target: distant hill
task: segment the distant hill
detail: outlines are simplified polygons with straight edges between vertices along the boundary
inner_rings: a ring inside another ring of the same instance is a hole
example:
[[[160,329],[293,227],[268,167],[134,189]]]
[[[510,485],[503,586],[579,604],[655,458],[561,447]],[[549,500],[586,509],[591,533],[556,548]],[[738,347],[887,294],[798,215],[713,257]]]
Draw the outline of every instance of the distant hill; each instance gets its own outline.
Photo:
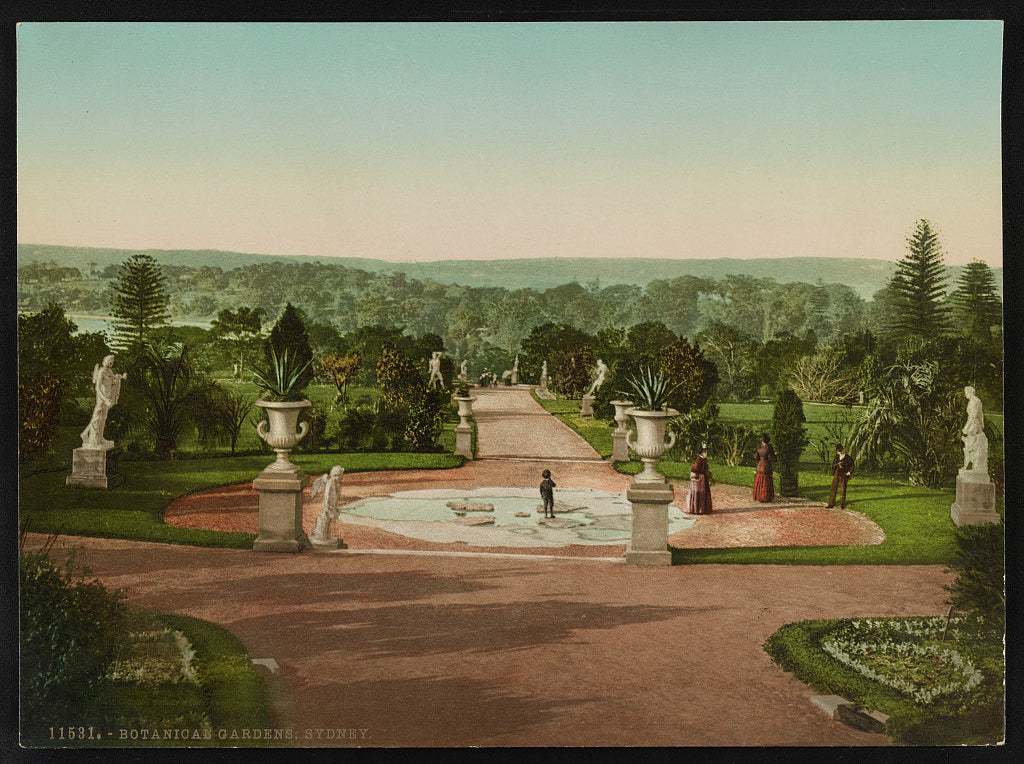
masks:
[[[427,262],[397,263],[366,258],[322,257],[244,253],[215,250],[132,250],[18,243],[18,265],[52,261],[87,272],[93,262],[99,269],[121,262],[137,252],[144,252],[167,265],[214,266],[227,270],[260,263],[297,261],[329,263],[370,272],[403,272],[408,278],[475,287],[533,288],[541,290],[572,282],[587,284],[596,282],[602,287],[620,284],[644,286],[650,281],[689,275],[716,279],[735,274],[774,278],[778,282],[843,283],[854,289],[867,300],[888,282],[895,268],[895,262],[877,259],[799,257],[760,259],[553,258],[489,260],[451,260]],[[950,266],[949,286],[954,284],[962,267]],[[993,270],[1001,289],[1002,267]]]

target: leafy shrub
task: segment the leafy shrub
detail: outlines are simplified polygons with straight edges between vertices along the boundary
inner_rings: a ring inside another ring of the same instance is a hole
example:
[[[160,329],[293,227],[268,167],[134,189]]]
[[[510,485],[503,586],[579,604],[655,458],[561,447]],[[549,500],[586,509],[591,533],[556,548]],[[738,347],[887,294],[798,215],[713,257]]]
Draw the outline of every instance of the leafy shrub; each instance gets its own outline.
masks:
[[[19,455],[22,461],[29,460],[46,452],[50,445],[57,430],[66,394],[66,385],[59,379],[46,373],[36,378],[19,383]]]
[[[551,374],[550,387],[569,398],[577,398],[590,384],[595,362],[593,352],[589,346],[580,345],[554,351],[552,358],[552,364],[548,367],[554,370]]]
[[[955,534],[956,549],[948,570],[956,573],[955,580],[944,588],[951,594],[948,603],[957,609],[978,615],[993,629],[1001,633],[1005,627],[1005,611],[1004,552],[1005,530],[1004,521],[980,525],[967,525],[957,528]]]
[[[299,421],[305,421],[310,425],[307,434],[295,447],[300,451],[313,452],[321,450],[324,446],[326,441],[325,435],[327,422],[327,413],[321,405],[313,404],[302,411]]]
[[[63,566],[55,564],[46,554],[21,552],[20,557],[21,676],[22,710],[24,718],[57,718],[62,711],[68,711],[95,689],[116,655],[123,636],[126,610],[123,594],[119,592],[110,593],[97,580],[86,581],[87,570],[75,568],[72,554]]]
[[[448,394],[441,390],[431,389],[426,391],[409,407],[409,414],[408,423],[405,430],[405,439],[412,451],[417,452],[435,452],[439,449],[437,443],[443,428],[444,415],[448,407]]]
[[[709,446],[709,458],[714,459],[716,446],[721,436],[723,427],[719,419],[719,406],[709,401],[698,410],[680,414],[669,421],[668,430],[676,434],[676,442],[668,453],[669,458],[679,461],[688,462],[695,458],[704,444]]]

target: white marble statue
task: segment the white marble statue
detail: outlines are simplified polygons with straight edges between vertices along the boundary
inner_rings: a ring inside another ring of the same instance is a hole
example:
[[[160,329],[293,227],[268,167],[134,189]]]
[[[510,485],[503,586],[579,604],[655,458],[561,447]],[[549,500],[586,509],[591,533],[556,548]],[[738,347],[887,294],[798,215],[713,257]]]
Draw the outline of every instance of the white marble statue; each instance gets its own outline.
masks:
[[[436,387],[438,382],[443,389],[444,381],[440,370],[440,366],[442,353],[439,351],[434,351],[429,362],[429,373],[428,386]]]
[[[591,386],[585,394],[587,396],[593,396],[600,388],[603,384],[609,367],[600,359],[598,359],[595,371],[596,372],[596,376]]]
[[[126,378],[128,374],[117,374],[112,371],[112,366],[115,356],[111,354],[106,356],[100,364],[95,365],[92,377],[96,394],[96,403],[89,423],[81,434],[83,448],[103,449],[114,447],[113,441],[104,439],[103,435],[107,416],[110,408],[117,403],[120,391],[121,381]]]
[[[464,359],[460,364],[460,368],[459,379],[463,381],[468,381],[467,360]]]
[[[329,473],[321,476],[314,481],[311,492],[311,498],[315,498],[322,493],[323,497],[321,514],[316,519],[310,539],[314,544],[329,544],[333,542],[332,525],[338,514],[337,506],[340,494],[340,481],[345,469],[340,466],[333,466]]]
[[[542,368],[540,378],[540,389],[547,389],[548,375],[547,364],[546,360],[542,363]]]
[[[518,357],[518,353],[515,357],[513,367],[511,371],[511,385],[517,385],[518,383],[519,355]]]
[[[975,389],[969,385],[964,391],[968,401],[967,408],[967,420],[962,431],[964,447],[964,462],[963,469],[967,470],[970,464],[970,471],[987,473],[988,440],[984,432],[984,419],[982,402],[975,394]]]

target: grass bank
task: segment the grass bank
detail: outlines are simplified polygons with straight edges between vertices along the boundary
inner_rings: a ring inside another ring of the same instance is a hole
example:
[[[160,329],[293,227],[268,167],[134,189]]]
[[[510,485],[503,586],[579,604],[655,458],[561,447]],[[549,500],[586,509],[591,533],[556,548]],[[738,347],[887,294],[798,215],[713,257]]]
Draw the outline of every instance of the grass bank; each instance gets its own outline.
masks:
[[[139,610],[133,612],[131,626],[120,659],[97,684],[94,693],[74,711],[74,727],[51,727],[47,719],[37,724],[26,720],[21,743],[27,747],[114,748],[157,747],[253,747],[282,744],[254,737],[251,731],[269,728],[267,688],[241,643],[231,634],[215,624],[186,616]]]
[[[1002,636],[943,623],[945,619],[915,619],[901,618],[804,621],[786,625],[769,637],[764,646],[773,661],[822,695],[837,695],[867,711],[878,710],[890,717],[885,730],[900,745],[992,745],[1004,739],[1004,660]],[[827,651],[822,644],[828,641],[846,658],[842,660]],[[962,681],[966,676],[976,672],[976,680]],[[928,692],[941,693],[930,699]],[[859,671],[852,663],[864,666]],[[872,678],[863,668],[875,674]]]

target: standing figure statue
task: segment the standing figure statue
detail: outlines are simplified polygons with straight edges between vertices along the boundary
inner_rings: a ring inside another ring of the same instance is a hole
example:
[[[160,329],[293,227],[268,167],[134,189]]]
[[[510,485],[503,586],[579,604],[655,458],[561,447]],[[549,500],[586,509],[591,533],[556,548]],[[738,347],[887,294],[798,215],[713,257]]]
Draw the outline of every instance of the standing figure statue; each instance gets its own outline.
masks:
[[[103,435],[107,416],[110,408],[117,403],[120,391],[121,381],[126,378],[128,374],[116,374],[111,369],[115,356],[111,354],[106,356],[100,364],[95,365],[92,377],[96,394],[96,402],[90,421],[81,434],[83,448],[103,449],[114,447],[114,442],[104,439]]]
[[[962,430],[964,449],[964,462],[963,469],[967,470],[970,464],[970,471],[987,473],[988,440],[984,432],[984,419],[982,402],[975,394],[975,387],[968,386],[963,390],[968,401],[967,408],[967,420]]]
[[[598,391],[605,381],[605,377],[609,369],[607,365],[600,359],[598,358],[596,368],[596,377],[591,386],[585,394],[587,396],[592,396]]]
[[[333,544],[335,540],[332,534],[332,525],[338,514],[337,506],[340,494],[340,481],[345,469],[340,466],[333,466],[329,473],[321,476],[314,481],[311,492],[311,498],[316,498],[319,494],[323,493],[322,511],[315,521],[314,528],[310,538],[313,543],[324,545]]]
[[[513,367],[511,371],[511,385],[518,385],[518,378],[519,358],[518,353],[515,357]]]
[[[442,353],[439,351],[433,351],[432,356],[429,362],[429,374],[428,385],[435,388],[438,382],[443,389],[444,381],[440,370],[440,366]]]
[[[542,369],[540,377],[540,388],[545,390],[547,389],[548,375],[547,364],[546,359],[542,365]]]
[[[467,360],[464,359],[460,364],[460,368],[459,379],[463,381],[468,381]]]

